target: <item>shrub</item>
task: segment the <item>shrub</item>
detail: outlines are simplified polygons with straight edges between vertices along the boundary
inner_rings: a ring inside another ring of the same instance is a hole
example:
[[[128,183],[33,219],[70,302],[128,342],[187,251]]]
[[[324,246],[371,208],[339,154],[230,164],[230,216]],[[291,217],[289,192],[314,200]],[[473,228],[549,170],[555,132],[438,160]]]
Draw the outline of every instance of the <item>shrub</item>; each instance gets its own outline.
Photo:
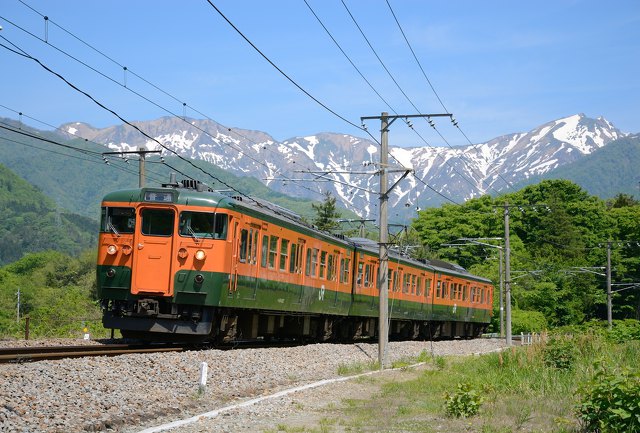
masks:
[[[620,372],[613,372],[603,367],[599,367],[594,376],[582,389],[582,399],[577,408],[578,418],[583,422],[586,431],[602,433],[627,433],[640,432],[640,374],[635,370],[627,370]]]
[[[473,389],[469,383],[458,383],[456,392],[450,394],[445,392],[445,412],[447,416],[459,418],[466,418],[478,414],[481,405],[483,401],[482,396],[477,391]]]
[[[568,370],[572,368],[577,356],[575,344],[572,340],[565,338],[553,338],[547,343],[542,352],[543,361],[546,366],[555,368],[561,370]]]
[[[536,332],[540,332],[546,330],[547,326],[547,322],[543,313],[536,311],[530,311],[515,309],[512,312],[512,330],[513,334]]]

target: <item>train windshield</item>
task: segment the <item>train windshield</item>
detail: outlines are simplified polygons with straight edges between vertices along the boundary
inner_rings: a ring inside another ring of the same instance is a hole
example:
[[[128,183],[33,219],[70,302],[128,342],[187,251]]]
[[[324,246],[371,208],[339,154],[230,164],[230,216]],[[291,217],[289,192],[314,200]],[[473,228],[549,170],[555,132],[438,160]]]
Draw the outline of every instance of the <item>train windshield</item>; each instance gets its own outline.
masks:
[[[136,220],[135,215],[135,209],[128,207],[102,207],[101,220],[101,232],[111,232],[117,235],[124,233],[134,233],[135,225]]]
[[[170,209],[159,209],[147,208],[142,210],[141,214],[142,222],[142,234],[154,236],[170,236],[173,234],[174,226],[174,212]]]
[[[180,230],[180,235],[197,238],[226,239],[227,233],[228,218],[226,214],[186,211],[180,213],[180,220],[179,224]]]

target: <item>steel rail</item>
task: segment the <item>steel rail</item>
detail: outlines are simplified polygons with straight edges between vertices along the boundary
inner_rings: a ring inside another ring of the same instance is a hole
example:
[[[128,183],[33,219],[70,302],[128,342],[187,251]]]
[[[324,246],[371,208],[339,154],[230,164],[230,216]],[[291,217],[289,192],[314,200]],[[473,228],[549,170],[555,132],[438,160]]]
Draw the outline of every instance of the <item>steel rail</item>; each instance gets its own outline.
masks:
[[[93,356],[113,356],[136,353],[173,352],[186,350],[186,346],[172,345],[150,345],[109,344],[105,345],[56,346],[21,347],[0,348],[0,363],[15,363],[68,358],[75,358]]]

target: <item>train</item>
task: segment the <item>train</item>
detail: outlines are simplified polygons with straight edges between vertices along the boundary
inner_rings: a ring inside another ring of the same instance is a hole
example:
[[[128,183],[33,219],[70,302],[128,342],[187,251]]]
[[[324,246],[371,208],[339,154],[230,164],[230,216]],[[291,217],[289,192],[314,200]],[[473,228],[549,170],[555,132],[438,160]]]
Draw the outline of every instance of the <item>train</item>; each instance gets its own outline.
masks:
[[[366,239],[346,237],[319,231],[292,212],[267,202],[214,190],[191,178],[177,182],[173,176],[167,184],[110,192],[102,200],[97,262],[97,290],[102,310],[102,321],[105,328],[120,331],[123,337],[149,341],[196,341],[227,342],[249,340],[267,340],[342,341],[377,337],[379,310],[379,252],[377,243]],[[489,279],[473,275],[458,265],[436,260],[419,261],[392,251],[388,261],[389,339],[473,338],[485,331],[491,319],[494,287]]]

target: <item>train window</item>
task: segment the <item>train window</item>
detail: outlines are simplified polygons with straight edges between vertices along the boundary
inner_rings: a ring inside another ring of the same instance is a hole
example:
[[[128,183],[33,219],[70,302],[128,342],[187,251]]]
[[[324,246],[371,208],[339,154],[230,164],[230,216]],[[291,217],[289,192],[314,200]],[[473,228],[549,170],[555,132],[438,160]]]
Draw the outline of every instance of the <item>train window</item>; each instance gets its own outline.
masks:
[[[480,303],[484,304],[485,302],[485,290],[483,287],[481,290],[481,296]]]
[[[365,267],[365,271],[364,284],[365,287],[372,287],[373,285],[373,265],[368,263]]]
[[[456,283],[451,283],[450,286],[450,291],[449,295],[450,299],[455,299],[457,298],[458,284]]]
[[[281,241],[280,256],[279,265],[279,269],[282,271],[286,271],[286,267],[288,259],[288,251],[289,243],[290,241],[286,239],[282,239]]]
[[[335,255],[331,254],[330,254],[328,258],[327,279],[331,281],[335,281],[336,269],[336,260]]]
[[[174,214],[173,210],[167,209],[156,209],[146,208],[141,211],[142,223],[142,234],[154,236],[170,236],[173,234],[174,222]]]
[[[315,248],[313,250],[312,248],[311,261],[311,277],[315,277],[317,273],[318,257],[319,250]]]
[[[416,279],[417,279],[416,275],[412,275],[411,278],[411,292],[412,294],[416,294],[417,284]]]
[[[427,278],[425,280],[425,287],[424,294],[427,298],[431,296],[430,289],[431,291],[431,279]]]
[[[306,254],[306,259],[305,274],[308,276],[310,276],[311,272],[311,248],[308,248]]]
[[[261,260],[261,264],[262,268],[267,266],[268,246],[269,238],[267,235],[263,235],[262,241]]]
[[[258,239],[258,230],[255,230],[253,234],[253,240],[252,245],[253,245],[251,257],[251,261],[252,265],[257,263],[257,259]]]
[[[449,289],[448,282],[444,281],[442,285],[442,297],[445,299],[449,297]]]
[[[403,280],[402,291],[403,293],[407,293],[409,292],[410,280],[410,276],[407,274],[403,274]]]
[[[400,285],[399,272],[397,271],[393,271],[393,290],[394,292],[398,292],[400,289]]]
[[[356,282],[359,287],[361,287],[363,283],[364,267],[364,263],[362,262],[358,262],[357,277],[357,278]]]
[[[240,248],[239,261],[243,263],[247,261],[247,257],[248,243],[249,235],[248,230],[244,229],[242,231],[241,229],[240,242]]]
[[[296,265],[296,259],[297,257],[298,245],[294,243],[292,245],[291,243],[290,255],[289,272],[291,273],[295,273],[297,272]]]
[[[467,301],[469,297],[468,295],[468,291],[469,291],[468,285],[464,285],[463,288],[462,300],[465,301]]]
[[[106,207],[102,207],[101,222],[101,232],[112,232],[117,235],[121,233],[133,233],[135,228],[135,208]]]
[[[222,214],[202,212],[183,211],[180,215],[179,227],[181,236],[190,236],[196,238],[226,239],[228,219],[226,214]]]
[[[276,236],[271,236],[270,238],[269,251],[269,268],[275,268],[276,260],[278,252],[278,242],[279,238]]]
[[[436,298],[441,298],[442,296],[442,283],[441,281],[437,281],[436,296]]]
[[[349,281],[349,275],[350,259],[346,258],[342,258],[344,259],[341,259],[340,274],[340,282],[343,283],[348,283]]]
[[[326,251],[322,251],[320,255],[320,264],[319,277],[321,278],[325,278],[325,272],[327,261],[327,253]]]

